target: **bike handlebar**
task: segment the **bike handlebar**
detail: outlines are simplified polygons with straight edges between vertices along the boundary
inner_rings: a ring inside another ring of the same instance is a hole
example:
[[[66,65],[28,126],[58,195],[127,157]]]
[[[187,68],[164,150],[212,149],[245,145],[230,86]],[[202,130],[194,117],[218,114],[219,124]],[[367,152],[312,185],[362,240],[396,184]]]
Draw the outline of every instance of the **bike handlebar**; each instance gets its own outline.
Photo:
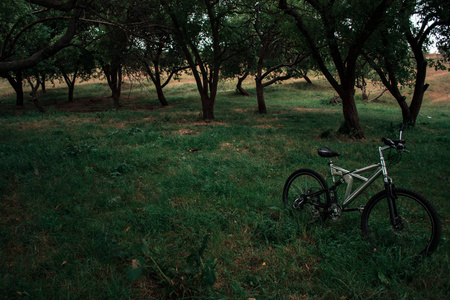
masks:
[[[398,150],[405,150],[405,148],[406,148],[404,144],[406,141],[402,139],[391,139],[383,137],[382,140],[382,141],[386,146],[390,146],[390,147],[395,149]]]

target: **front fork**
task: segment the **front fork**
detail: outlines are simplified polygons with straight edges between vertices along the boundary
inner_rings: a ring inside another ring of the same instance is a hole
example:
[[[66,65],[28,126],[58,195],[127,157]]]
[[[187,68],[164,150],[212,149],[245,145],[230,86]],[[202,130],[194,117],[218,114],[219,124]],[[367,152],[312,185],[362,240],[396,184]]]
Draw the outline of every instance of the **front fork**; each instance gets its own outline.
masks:
[[[389,210],[391,224],[394,230],[403,230],[403,225],[399,216],[396,201],[398,196],[394,192],[394,185],[391,178],[388,175],[387,171],[386,164],[382,151],[388,149],[388,147],[379,147],[380,160],[385,186],[385,191],[386,191]]]
[[[386,181],[385,185],[385,189],[386,191],[389,210],[391,224],[395,231],[396,230],[401,230],[403,229],[403,225],[400,218],[399,217],[396,200],[397,200],[397,196],[394,192],[394,184],[392,183],[392,179],[389,178],[387,183]]]

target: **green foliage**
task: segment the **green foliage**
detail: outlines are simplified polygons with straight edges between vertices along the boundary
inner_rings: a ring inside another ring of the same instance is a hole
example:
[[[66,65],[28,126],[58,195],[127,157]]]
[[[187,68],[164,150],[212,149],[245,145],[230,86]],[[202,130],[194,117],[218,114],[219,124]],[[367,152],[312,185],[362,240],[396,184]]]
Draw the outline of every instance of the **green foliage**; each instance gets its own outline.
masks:
[[[4,60],[24,59],[43,47],[48,46],[48,43],[60,35],[66,22],[57,22],[51,18],[55,17],[55,13],[42,10],[37,6],[31,5],[25,1],[20,0],[15,2],[7,1],[3,1],[0,7],[1,11],[0,16],[1,21],[0,24],[0,56]]]

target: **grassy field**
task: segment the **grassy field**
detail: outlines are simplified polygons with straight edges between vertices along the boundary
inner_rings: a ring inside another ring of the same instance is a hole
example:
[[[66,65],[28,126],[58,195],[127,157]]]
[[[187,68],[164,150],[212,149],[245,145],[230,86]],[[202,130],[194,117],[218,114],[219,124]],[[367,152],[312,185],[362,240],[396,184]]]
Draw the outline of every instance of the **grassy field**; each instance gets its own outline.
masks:
[[[450,293],[448,167],[450,131],[449,73],[431,73],[430,92],[416,126],[403,134],[412,153],[404,156],[402,162],[389,170],[397,186],[413,189],[423,194],[437,206],[443,226],[442,240],[436,253],[419,264],[384,253],[374,253],[360,234],[358,213],[345,213],[340,220],[306,228],[300,226],[282,208],[281,194],[285,180],[294,170],[304,167],[315,169],[327,176],[326,160],[316,155],[317,147],[328,146],[342,153],[336,163],[351,169],[377,161],[377,147],[382,136],[395,136],[402,112],[387,94],[377,102],[357,101],[366,140],[355,141],[335,133],[342,121],[342,106],[330,106],[329,99],[335,95],[324,81],[317,79],[311,87],[298,80],[266,89],[267,115],[256,114],[256,97],[250,81],[248,87],[253,96],[241,97],[234,92],[232,82],[222,83],[215,110],[217,120],[208,123],[199,119],[200,103],[193,83],[184,80],[168,87],[166,93],[170,107],[159,108],[155,93],[140,83],[126,85],[122,97],[123,108],[115,112],[106,84],[101,82],[87,83],[76,88],[74,104],[67,103],[64,87],[52,87],[40,98],[49,111],[40,115],[29,102],[21,109],[14,108],[14,97],[4,81],[0,83],[0,223],[0,299],[28,298],[33,299],[180,299],[450,299]],[[356,205],[365,203],[381,187],[381,183],[358,199]]]

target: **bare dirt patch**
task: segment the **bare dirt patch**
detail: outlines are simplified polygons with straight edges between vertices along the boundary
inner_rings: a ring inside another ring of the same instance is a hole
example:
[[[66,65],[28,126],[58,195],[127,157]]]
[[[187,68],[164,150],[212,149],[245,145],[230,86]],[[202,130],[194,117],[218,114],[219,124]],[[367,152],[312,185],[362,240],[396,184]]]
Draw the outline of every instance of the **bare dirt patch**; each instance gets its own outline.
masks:
[[[257,113],[257,109],[255,108],[233,108],[232,110],[236,112],[243,113],[249,113],[247,114]]]
[[[95,97],[90,97],[77,99],[72,102],[65,101],[63,102],[57,102],[52,106],[59,111],[76,112],[98,112],[103,111],[114,108],[113,101],[111,97],[107,96],[99,96]],[[136,97],[128,97],[124,97],[120,99],[121,108],[128,110],[139,111],[150,111],[156,108],[146,103],[142,103],[142,100]]]
[[[182,129],[178,130],[178,133],[181,135],[194,135],[198,134],[198,132],[190,129]]]
[[[299,107],[294,108],[294,110],[301,112],[316,112],[321,113],[330,112],[334,112],[333,110],[327,109],[311,108]]]
[[[427,81],[430,85],[428,90],[425,94],[425,98],[431,99],[431,101],[435,103],[450,102],[450,72],[445,70],[439,70],[429,69],[427,76]]]
[[[192,122],[191,122],[188,120],[184,120],[183,124],[189,126],[208,126],[212,125],[223,126],[229,126],[229,124],[228,123],[214,120],[200,120]]]
[[[66,100],[62,101],[47,102],[43,101],[43,105],[46,110],[53,109],[62,112],[87,113],[92,112],[102,112],[114,109],[113,99],[109,96],[92,96],[94,97],[78,98],[70,102]],[[144,102],[144,101],[137,97],[133,96],[128,96],[126,97],[121,97],[120,102],[120,109],[131,111],[150,111],[163,108],[160,106],[154,106]],[[37,111],[35,105],[29,101],[26,100],[23,107],[18,107],[13,104],[0,106],[0,110],[9,110],[13,109],[17,115],[21,114],[28,111]]]
[[[285,126],[280,124],[278,125],[264,124],[260,124],[258,125],[252,126],[256,128],[266,129],[270,129],[281,128]]]
[[[436,102],[450,102],[450,93],[446,95],[438,96],[432,94],[436,94],[434,93],[430,93],[430,98],[434,99],[431,101]]]

